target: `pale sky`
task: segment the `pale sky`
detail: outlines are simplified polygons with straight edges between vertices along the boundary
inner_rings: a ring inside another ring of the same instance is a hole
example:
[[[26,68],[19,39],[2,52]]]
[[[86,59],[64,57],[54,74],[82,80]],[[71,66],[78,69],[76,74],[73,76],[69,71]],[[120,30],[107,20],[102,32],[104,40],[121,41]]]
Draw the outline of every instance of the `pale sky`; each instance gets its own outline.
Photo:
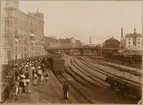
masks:
[[[41,11],[44,15],[44,19],[45,23],[44,28],[44,35],[47,36],[56,36],[57,38],[62,37],[60,38],[73,37],[76,39],[78,39],[85,43],[89,43],[89,37],[91,36],[93,45],[94,44],[98,44],[96,43],[102,42],[109,38],[113,37],[119,40],[120,40],[121,32],[121,27],[125,28],[124,29],[124,35],[128,33],[134,32],[133,31],[135,26],[138,33],[142,33],[142,2],[140,1],[20,1],[20,10],[27,13],[28,12],[37,12],[37,8],[38,8],[40,13]]]

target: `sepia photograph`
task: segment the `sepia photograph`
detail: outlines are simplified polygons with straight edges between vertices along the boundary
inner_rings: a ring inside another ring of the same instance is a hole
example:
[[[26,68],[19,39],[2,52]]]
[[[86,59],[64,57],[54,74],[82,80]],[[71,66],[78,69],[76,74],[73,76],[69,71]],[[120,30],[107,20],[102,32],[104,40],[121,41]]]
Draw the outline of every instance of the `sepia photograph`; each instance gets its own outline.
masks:
[[[142,12],[142,1],[121,1],[117,0],[113,1],[83,0],[32,0],[2,0],[0,9],[1,13],[0,46],[0,85],[1,83],[0,91],[1,95],[0,102],[6,104],[25,104],[23,103],[32,104],[105,104],[142,104],[142,55],[143,45],[142,22],[143,15]]]

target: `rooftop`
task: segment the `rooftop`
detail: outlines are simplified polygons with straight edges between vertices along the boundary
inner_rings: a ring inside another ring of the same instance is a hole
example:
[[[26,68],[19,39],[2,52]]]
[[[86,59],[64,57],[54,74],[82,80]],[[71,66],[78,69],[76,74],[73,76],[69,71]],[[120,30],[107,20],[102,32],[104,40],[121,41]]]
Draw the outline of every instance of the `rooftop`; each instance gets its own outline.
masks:
[[[126,34],[126,37],[142,37],[142,34],[136,32],[136,30],[135,28],[133,33]]]
[[[106,40],[107,41],[118,41],[118,40],[112,37],[111,38]]]

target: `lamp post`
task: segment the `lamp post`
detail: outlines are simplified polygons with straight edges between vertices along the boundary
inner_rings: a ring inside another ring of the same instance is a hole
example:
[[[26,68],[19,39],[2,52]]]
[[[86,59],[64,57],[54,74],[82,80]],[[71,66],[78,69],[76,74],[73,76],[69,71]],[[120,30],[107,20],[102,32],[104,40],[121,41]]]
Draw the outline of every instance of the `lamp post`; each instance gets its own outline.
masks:
[[[35,44],[35,36],[33,32],[31,30],[30,37],[30,42],[31,44],[29,45],[32,45],[33,48]],[[32,55],[33,57],[33,53],[32,51]],[[32,46],[30,46],[30,47],[31,47]],[[32,48],[32,50],[33,50],[33,49]],[[34,50],[35,52],[35,49]],[[30,52],[31,54],[31,51]],[[30,54],[30,56],[31,56],[31,55]]]
[[[19,41],[19,37],[16,29],[15,31],[15,35],[14,40],[15,38],[14,43],[18,43]],[[16,72],[14,68],[14,84],[15,82],[15,72]],[[17,53],[15,53],[16,55],[16,64],[17,62]],[[14,54],[13,48],[13,46],[12,44],[12,50]]]
[[[44,41],[44,37],[41,42],[42,44],[41,48],[42,46],[43,48],[44,50],[44,43],[45,45]],[[44,55],[44,51],[43,49],[42,55]]]
[[[17,30],[15,30],[15,43],[18,43],[19,42],[19,38]],[[16,54],[16,63],[17,61],[17,52]]]

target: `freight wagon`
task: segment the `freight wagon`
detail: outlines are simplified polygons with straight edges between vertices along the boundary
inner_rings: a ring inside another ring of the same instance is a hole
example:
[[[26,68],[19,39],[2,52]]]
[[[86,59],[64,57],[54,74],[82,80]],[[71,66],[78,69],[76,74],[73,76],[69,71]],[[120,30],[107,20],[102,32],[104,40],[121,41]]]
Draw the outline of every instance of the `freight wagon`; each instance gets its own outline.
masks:
[[[59,73],[63,72],[65,65],[65,60],[64,60],[60,58],[54,58],[56,57],[50,59],[50,63],[51,69],[52,69],[54,73]]]
[[[111,59],[115,60],[120,61],[131,63],[141,64],[142,62],[142,55],[131,54],[131,53],[127,55],[123,54],[121,54],[109,51],[103,51],[102,54],[103,57],[107,59]]]
[[[142,93],[141,89],[142,85],[139,83],[134,83],[134,84],[129,82],[132,82],[127,80],[122,80],[121,78],[115,77],[116,78],[109,76],[106,78],[106,83],[107,81],[110,85],[111,89],[115,90],[115,89],[122,93],[127,94],[131,96],[134,96],[136,100],[140,101],[138,100],[140,100],[142,95],[140,94]]]

